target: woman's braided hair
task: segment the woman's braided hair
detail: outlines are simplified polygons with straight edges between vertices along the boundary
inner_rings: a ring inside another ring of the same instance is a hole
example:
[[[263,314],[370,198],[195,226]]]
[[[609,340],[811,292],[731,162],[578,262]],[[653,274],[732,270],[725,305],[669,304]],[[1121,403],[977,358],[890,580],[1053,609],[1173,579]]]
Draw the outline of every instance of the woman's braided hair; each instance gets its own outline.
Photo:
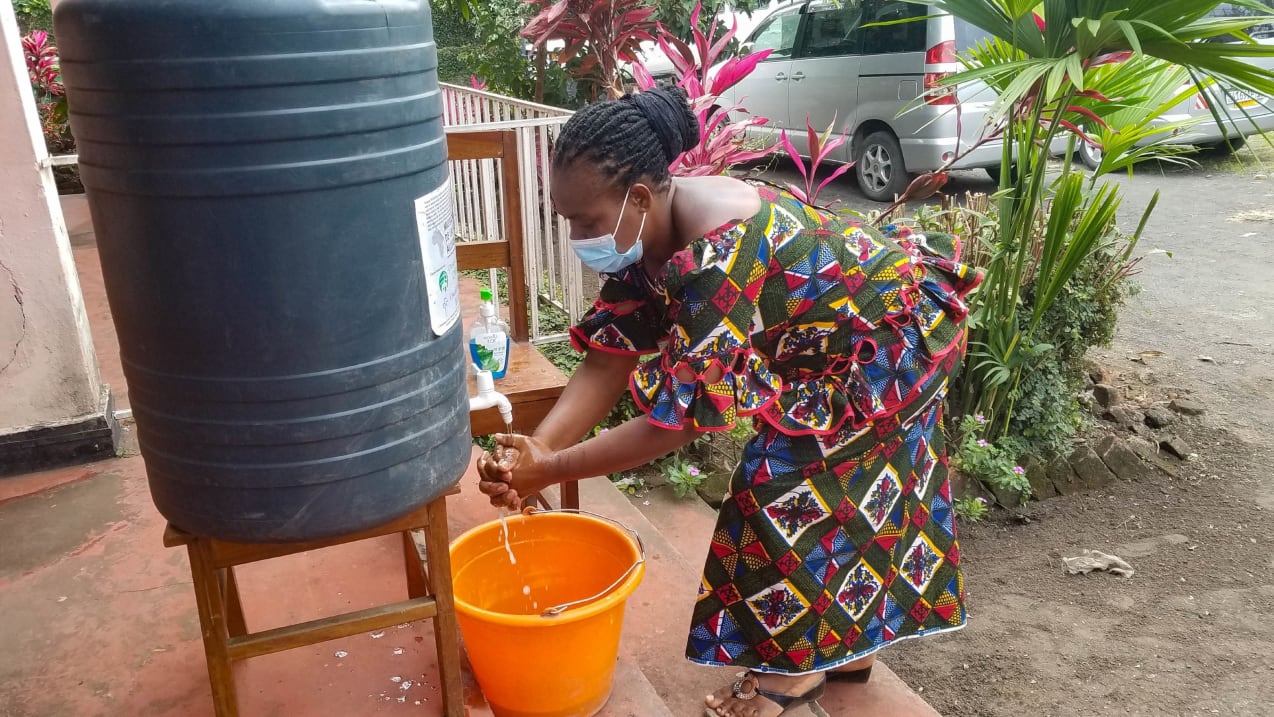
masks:
[[[680,154],[697,146],[700,140],[699,123],[689,106],[686,93],[682,89],[660,87],[637,94],[629,94],[617,100],[595,103],[580,110],[567,122],[555,143],[553,168],[564,168],[582,160],[590,163],[604,175],[613,177],[618,186],[627,187],[645,179],[660,189],[666,187],[671,179],[669,167]]]

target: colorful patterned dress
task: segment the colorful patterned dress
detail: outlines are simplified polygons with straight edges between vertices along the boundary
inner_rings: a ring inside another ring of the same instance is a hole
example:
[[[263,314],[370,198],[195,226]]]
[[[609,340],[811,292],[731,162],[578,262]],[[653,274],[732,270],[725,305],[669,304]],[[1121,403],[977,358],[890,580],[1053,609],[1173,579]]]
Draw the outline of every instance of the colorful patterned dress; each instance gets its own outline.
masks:
[[[964,592],[942,427],[942,400],[964,349],[965,295],[981,277],[955,260],[959,249],[949,237],[923,236],[890,226],[890,238],[762,186],[762,208],[754,217],[720,227],[673,256],[655,283],[637,265],[608,276],[594,307],[571,332],[576,348],[639,354],[659,352],[633,372],[630,392],[651,423],[668,429],[727,430],[748,415],[759,433],[747,444],[717,520],[690,629],[686,657],[695,662],[793,674],[827,670],[903,639],[964,627]]]

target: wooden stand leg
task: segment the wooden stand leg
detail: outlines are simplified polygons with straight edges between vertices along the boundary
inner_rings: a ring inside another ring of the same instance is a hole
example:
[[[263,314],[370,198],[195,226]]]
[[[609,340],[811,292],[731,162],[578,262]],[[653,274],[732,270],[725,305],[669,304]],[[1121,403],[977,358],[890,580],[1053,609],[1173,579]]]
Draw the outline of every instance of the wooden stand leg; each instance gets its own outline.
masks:
[[[232,667],[227,646],[228,632],[225,620],[225,608],[218,572],[214,567],[209,546],[205,541],[197,539],[187,544],[203,639],[215,713],[217,717],[239,717]]]
[[[561,504],[563,509],[569,509],[578,510],[580,506],[579,491],[579,485],[577,481],[567,481],[561,485]]]
[[[227,609],[227,629],[230,637],[240,637],[247,634],[246,623],[240,598],[234,567],[232,566],[218,571],[219,582],[222,589],[222,593]]]
[[[426,531],[426,548],[429,566],[430,587],[435,599],[437,610],[433,622],[443,696],[445,717],[463,717],[464,711],[459,648],[459,632],[455,614],[449,547],[450,543],[445,500],[445,496],[434,500],[427,508],[428,524]]]
[[[407,580],[408,594],[410,598],[426,597],[431,594],[429,580],[425,565],[414,535],[414,531],[405,531],[401,533],[403,544],[404,562]]]

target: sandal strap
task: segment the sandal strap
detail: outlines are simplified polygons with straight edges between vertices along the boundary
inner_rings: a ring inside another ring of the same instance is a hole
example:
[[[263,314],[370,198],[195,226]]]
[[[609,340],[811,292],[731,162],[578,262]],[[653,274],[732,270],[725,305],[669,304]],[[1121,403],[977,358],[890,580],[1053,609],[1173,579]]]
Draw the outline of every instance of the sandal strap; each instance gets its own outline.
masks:
[[[760,688],[757,674],[751,671],[739,673],[733,689],[734,698],[746,701],[761,697],[772,702],[785,711],[793,707],[808,704],[822,697],[826,686],[826,676],[804,693],[797,695],[793,695],[775,692]],[[750,684],[750,691],[744,693],[743,688],[745,684]]]

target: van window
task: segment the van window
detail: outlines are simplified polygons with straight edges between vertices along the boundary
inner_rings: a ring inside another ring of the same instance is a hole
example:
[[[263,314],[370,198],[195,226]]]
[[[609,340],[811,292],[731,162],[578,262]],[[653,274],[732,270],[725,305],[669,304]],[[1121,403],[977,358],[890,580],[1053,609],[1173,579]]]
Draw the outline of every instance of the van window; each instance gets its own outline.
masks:
[[[955,41],[957,52],[963,54],[987,41],[991,40],[992,36],[983,29],[958,18],[953,18]]]
[[[801,16],[793,11],[772,18],[759,27],[753,36],[751,52],[757,52],[769,49],[773,51],[769,57],[773,59],[784,58],[790,58],[794,52]]]
[[[811,11],[807,15],[805,39],[802,45],[802,58],[826,57],[853,54],[856,50],[855,29],[859,26],[861,17],[861,3],[857,0],[843,0],[839,7],[828,7]]]
[[[1208,13],[1208,17],[1237,17],[1254,16],[1262,13],[1250,8],[1229,3],[1221,3]],[[1274,36],[1274,24],[1254,24],[1246,29],[1248,34],[1258,39]],[[1263,14],[1274,14],[1274,0],[1258,0],[1261,4],[1266,5],[1270,10]],[[1231,36],[1212,40],[1223,42],[1233,40]]]
[[[923,20],[929,13],[929,7],[899,0],[864,0],[862,4],[863,10],[863,25],[911,20],[896,24],[860,28],[859,46],[861,54],[883,54],[921,52],[926,50],[927,21]]]

